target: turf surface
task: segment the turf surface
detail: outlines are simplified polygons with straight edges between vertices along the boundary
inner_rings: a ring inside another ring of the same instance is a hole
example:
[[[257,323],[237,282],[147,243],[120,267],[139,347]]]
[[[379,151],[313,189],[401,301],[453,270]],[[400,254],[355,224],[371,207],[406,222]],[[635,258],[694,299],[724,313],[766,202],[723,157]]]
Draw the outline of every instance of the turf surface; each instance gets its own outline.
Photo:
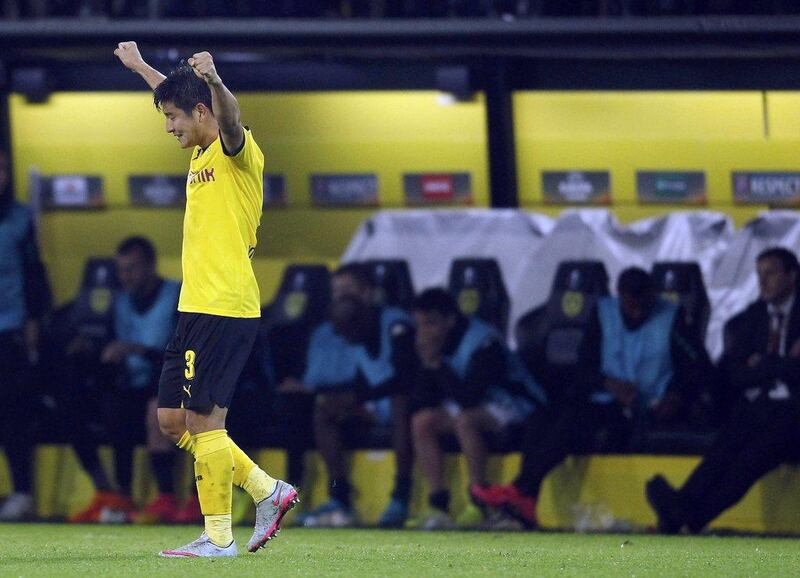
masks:
[[[0,525],[0,576],[188,576],[192,578],[236,576],[396,576],[411,577],[450,576],[454,577],[561,576],[591,577],[608,576],[798,576],[800,572],[800,540],[732,537],[663,537],[639,535],[582,535],[551,533],[487,533],[469,532],[429,533],[398,531],[285,529],[267,548],[254,555],[244,552],[236,559],[161,559],[155,555],[161,548],[179,546],[197,537],[199,529],[187,527],[83,526],[32,524],[28,525]],[[236,538],[241,547],[250,536],[247,528],[236,528]]]

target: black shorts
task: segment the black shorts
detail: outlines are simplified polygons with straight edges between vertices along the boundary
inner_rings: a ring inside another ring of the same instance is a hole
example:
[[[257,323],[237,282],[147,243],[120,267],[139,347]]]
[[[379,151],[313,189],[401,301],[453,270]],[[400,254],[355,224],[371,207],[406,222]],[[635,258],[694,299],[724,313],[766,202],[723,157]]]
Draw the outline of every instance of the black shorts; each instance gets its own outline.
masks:
[[[260,324],[260,318],[235,318],[205,314],[180,312],[176,332],[166,347],[163,367],[159,383],[158,404],[159,408],[185,408],[200,412],[209,412],[215,404],[220,407],[229,407],[234,393],[236,384],[251,352]]]

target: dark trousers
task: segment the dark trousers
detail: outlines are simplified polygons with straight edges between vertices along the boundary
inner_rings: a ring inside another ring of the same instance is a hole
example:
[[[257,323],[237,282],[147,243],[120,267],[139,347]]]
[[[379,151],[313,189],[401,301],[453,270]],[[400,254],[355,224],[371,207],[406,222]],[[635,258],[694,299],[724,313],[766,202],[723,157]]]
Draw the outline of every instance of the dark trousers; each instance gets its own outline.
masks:
[[[355,393],[351,391],[329,393],[317,397],[314,414],[314,431],[316,446],[326,464],[331,482],[343,480],[348,477],[347,464],[343,457],[348,441],[358,443],[364,441],[366,432],[375,425],[375,419]],[[393,497],[404,500],[409,498],[410,487],[409,481],[413,467],[413,451],[410,426],[409,401],[407,394],[399,394],[391,397],[391,444],[395,453],[396,477]]]
[[[699,531],[725,510],[739,501],[759,478],[785,461],[800,459],[800,405],[797,400],[775,401],[767,399],[763,395],[755,403],[741,402],[718,433],[712,446],[681,489],[680,494],[687,503],[690,514],[689,527],[694,531]]]
[[[523,448],[523,461],[520,474],[514,483],[521,492],[534,497],[538,495],[541,484],[548,473],[572,453],[585,453],[599,450],[608,451],[621,451],[627,447],[633,428],[632,422],[624,416],[620,405],[614,402],[606,404],[583,403],[563,407],[557,411],[553,410],[535,411],[527,423]]]
[[[151,389],[138,389],[113,386],[113,379],[109,376],[108,381],[104,380],[88,383],[72,382],[68,391],[63,392],[61,403],[64,413],[67,439],[71,442],[84,469],[96,480],[96,474],[101,468],[98,449],[101,444],[109,444],[113,447],[116,484],[121,493],[129,494],[131,489],[133,466],[133,453],[136,446],[146,441],[146,411],[148,401],[156,395]],[[104,491],[111,488],[97,488]]]
[[[28,382],[28,368],[21,334],[17,332],[1,332],[0,337],[0,401],[0,444],[4,448],[12,475],[15,492],[32,493],[31,462],[31,453],[33,444],[31,426],[33,422],[32,410],[35,404],[31,394],[31,386]]]

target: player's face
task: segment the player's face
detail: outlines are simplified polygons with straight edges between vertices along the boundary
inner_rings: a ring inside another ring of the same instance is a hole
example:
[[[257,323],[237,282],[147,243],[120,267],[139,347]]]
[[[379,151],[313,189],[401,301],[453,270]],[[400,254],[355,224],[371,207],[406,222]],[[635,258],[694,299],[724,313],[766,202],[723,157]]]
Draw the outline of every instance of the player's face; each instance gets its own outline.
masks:
[[[138,295],[145,291],[156,274],[153,265],[148,262],[139,250],[132,250],[126,253],[117,255],[116,260],[116,265],[118,277],[121,285],[124,290],[134,295]]]
[[[773,257],[763,258],[757,262],[757,273],[761,298],[768,303],[772,303],[778,305],[788,299],[795,287],[796,279],[796,273],[786,271],[781,260]]]
[[[333,302],[343,297],[354,297],[366,303],[370,302],[371,294],[371,289],[365,286],[356,278],[348,274],[340,274],[333,277],[331,281],[331,295]]]
[[[647,319],[650,315],[655,304],[655,297],[652,295],[641,296],[637,297],[623,293],[620,293],[620,306],[624,323],[629,329],[634,330],[641,326]]]
[[[199,123],[195,115],[195,110],[190,115],[170,102],[166,102],[161,105],[162,111],[165,117],[166,123],[165,127],[167,132],[177,138],[181,148],[190,148],[199,144]]]
[[[369,333],[370,321],[369,311],[365,303],[358,298],[351,295],[347,295],[333,301],[330,310],[330,317],[336,332],[343,336],[346,340],[352,343],[361,343],[365,341]]]
[[[447,316],[437,311],[419,311],[414,311],[414,315],[417,339],[420,341],[439,345],[443,345],[450,330],[455,324],[455,318],[452,316]]]

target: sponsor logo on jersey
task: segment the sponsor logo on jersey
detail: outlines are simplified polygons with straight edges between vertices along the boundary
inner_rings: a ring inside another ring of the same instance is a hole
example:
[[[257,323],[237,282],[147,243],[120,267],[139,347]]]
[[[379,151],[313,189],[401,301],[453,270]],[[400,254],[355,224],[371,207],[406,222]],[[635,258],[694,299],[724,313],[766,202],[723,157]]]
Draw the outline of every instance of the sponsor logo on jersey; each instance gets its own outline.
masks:
[[[215,181],[214,168],[208,168],[195,172],[190,171],[188,175],[188,184],[191,185],[202,182],[211,182]]]

